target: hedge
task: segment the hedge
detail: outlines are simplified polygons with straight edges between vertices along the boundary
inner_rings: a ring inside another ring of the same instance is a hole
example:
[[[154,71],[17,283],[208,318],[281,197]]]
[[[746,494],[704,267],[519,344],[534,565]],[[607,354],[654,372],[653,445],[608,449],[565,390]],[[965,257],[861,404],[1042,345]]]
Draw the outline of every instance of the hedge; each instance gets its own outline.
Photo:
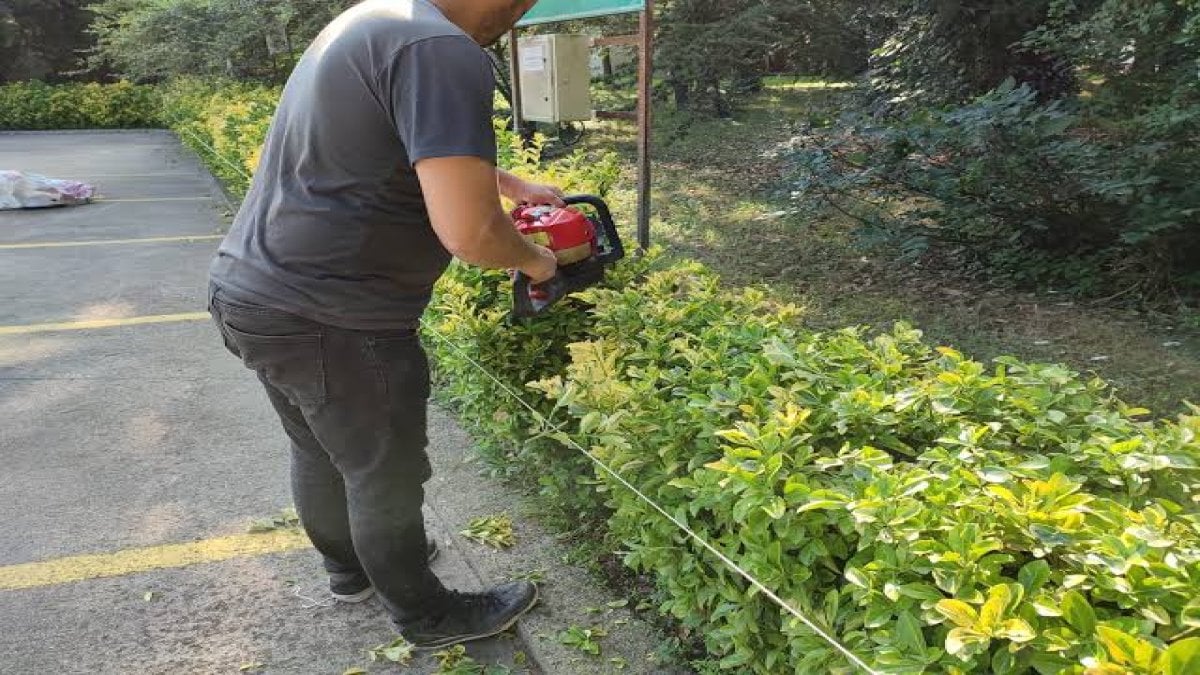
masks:
[[[610,284],[532,324],[507,323],[508,284],[505,276],[457,266],[444,281],[430,316],[429,344],[436,354],[441,390],[508,473],[541,482],[543,494],[585,524],[600,521],[629,566],[654,575],[662,592],[660,609],[702,637],[712,660],[701,665],[704,672],[853,672],[833,649],[688,540],[670,523],[563,442],[567,436],[582,444],[884,673],[1200,673],[1200,529],[1196,506],[1200,490],[1200,415],[1150,423],[1115,399],[1102,381],[1082,379],[1062,366],[1000,359],[992,370],[949,348],[932,348],[908,325],[874,337],[856,329],[821,335],[795,327],[797,312],[756,291],[726,292],[712,273],[695,263],[668,264],[653,256],[627,265]],[[530,398],[562,431],[549,431],[457,350]]]
[[[260,85],[220,81],[212,82],[195,79],[179,79],[161,87],[162,97],[162,115],[164,123],[178,133],[182,142],[198,154],[218,178],[237,196],[242,196],[249,189],[250,178],[259,161],[262,145],[265,140],[280,94],[280,88]]]
[[[507,320],[511,286],[504,274],[455,265],[441,283],[427,317],[427,343],[434,357],[440,397],[460,412],[495,470],[538,486],[545,502],[624,554],[626,564],[657,579],[659,609],[703,641],[710,658],[695,664],[702,672],[845,673],[853,670],[831,647],[686,539],[678,530],[564,442],[581,443],[884,673],[1200,673],[1200,409],[1175,421],[1153,421],[1117,400],[1106,385],[1055,365],[1000,359],[990,368],[948,347],[933,348],[910,326],[875,336],[857,328],[823,334],[804,329],[799,311],[755,290],[729,291],[705,267],[652,253],[618,266],[605,286],[563,303],[544,319],[518,323]],[[164,93],[164,120],[205,140],[204,159],[222,176],[234,165],[250,169],[273,108],[273,91],[183,83]],[[555,180],[575,190],[604,193],[618,177],[614,156],[577,156],[548,165],[501,128],[502,162],[521,172]],[[538,417],[506,394],[505,386],[521,392]],[[478,362],[505,385],[477,370]]]
[[[278,88],[228,82],[210,82],[193,79],[181,79],[165,85],[136,85],[126,82],[52,85],[40,82],[0,84],[0,130],[171,128],[179,133],[181,140],[200,156],[234,193],[243,195],[249,186],[248,176],[257,165],[259,149],[264,139],[279,96]]]
[[[101,129],[130,128],[150,128],[162,126],[158,91],[155,87],[124,82],[108,85],[92,83],[82,84],[52,85],[40,82],[25,82],[0,85],[0,130]]]

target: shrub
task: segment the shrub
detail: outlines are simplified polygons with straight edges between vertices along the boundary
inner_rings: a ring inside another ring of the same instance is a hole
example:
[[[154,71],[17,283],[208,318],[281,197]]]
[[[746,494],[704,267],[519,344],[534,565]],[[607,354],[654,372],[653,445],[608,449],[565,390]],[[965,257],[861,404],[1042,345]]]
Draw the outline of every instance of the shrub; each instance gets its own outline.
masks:
[[[1171,290],[1200,291],[1200,242],[1194,234],[1200,219],[1200,195],[1190,178],[1200,169],[1200,154],[1186,144],[1168,141],[1193,135],[1200,124],[1200,110],[1154,109],[1124,128],[1091,128],[1081,113],[1060,102],[1038,103],[1036,92],[1028,86],[1011,82],[965,106],[941,111],[921,110],[885,124],[866,118],[849,118],[832,130],[815,132],[793,150],[795,195],[805,201],[817,196],[863,220],[868,241],[897,241],[909,254],[921,254],[933,243],[941,244],[952,264],[971,263],[1025,285],[1057,285],[1090,294],[1123,290],[1125,295],[1155,296]]]
[[[540,482],[542,493],[586,524],[604,520],[610,544],[627,552],[626,564],[655,575],[662,593],[661,609],[703,638],[712,660],[705,668],[738,672],[851,672],[836,652],[685,538],[674,526],[562,443],[563,433],[582,444],[884,672],[1185,673],[1200,665],[1200,623],[1199,416],[1150,423],[1112,397],[1106,386],[1060,367],[1001,359],[992,371],[949,348],[933,349],[911,327],[872,337],[855,329],[819,335],[796,328],[795,312],[755,291],[725,292],[714,275],[696,264],[667,265],[653,254],[622,267],[605,289],[588,292],[540,321],[511,325],[504,320],[509,292],[503,276],[457,266],[443,283],[430,316],[430,338],[444,389],[506,472]],[[532,404],[563,429],[546,429],[448,343],[452,342],[514,389],[532,381]]]
[[[99,129],[161,127],[160,102],[156,89],[150,86],[136,85],[125,82],[105,85],[96,83],[53,85],[40,82],[27,82],[0,85],[0,130]]]
[[[249,187],[248,175],[254,171],[279,95],[279,88],[220,81],[208,81],[184,78],[160,86],[136,85],[125,82],[109,85],[95,83],[55,85],[35,82],[0,85],[0,130],[97,129],[139,128],[167,126],[178,132],[183,142],[199,154],[232,191],[241,196]]]
[[[213,172],[236,194],[242,196],[249,188],[250,178],[259,161],[261,150],[280,96],[280,88],[249,84],[181,78],[163,87],[163,117],[167,124],[179,134],[182,141],[203,158]]]

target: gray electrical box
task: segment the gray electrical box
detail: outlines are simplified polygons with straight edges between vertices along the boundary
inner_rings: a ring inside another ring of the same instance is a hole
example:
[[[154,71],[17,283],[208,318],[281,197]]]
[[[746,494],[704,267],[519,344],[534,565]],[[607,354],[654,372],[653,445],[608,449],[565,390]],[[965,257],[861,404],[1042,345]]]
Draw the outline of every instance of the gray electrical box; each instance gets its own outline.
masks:
[[[590,52],[591,38],[583,35],[553,34],[524,37],[519,40],[518,57],[522,94],[522,113],[525,120],[547,123],[584,121],[592,119],[593,113],[590,89]]]

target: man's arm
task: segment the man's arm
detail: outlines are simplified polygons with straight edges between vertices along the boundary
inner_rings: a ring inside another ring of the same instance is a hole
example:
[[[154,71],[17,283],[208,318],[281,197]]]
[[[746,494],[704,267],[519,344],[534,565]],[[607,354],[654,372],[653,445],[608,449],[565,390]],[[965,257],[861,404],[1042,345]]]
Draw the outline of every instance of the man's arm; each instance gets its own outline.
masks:
[[[524,272],[537,284],[554,276],[557,266],[553,253],[522,238],[501,208],[492,117],[495,85],[490,60],[469,37],[454,35],[421,40],[402,49],[377,74],[381,90],[389,94],[392,118],[398,135],[420,181],[431,224],[443,245],[460,260],[482,267],[515,269]],[[505,181],[513,188],[517,183]]]
[[[431,158],[418,161],[415,167],[424,195],[433,228],[445,247],[456,257],[470,264],[489,268],[521,270],[535,283],[540,283],[553,277],[558,267],[553,252],[529,242],[518,233],[510,219],[500,208],[497,171],[490,163],[478,157],[457,156]]]

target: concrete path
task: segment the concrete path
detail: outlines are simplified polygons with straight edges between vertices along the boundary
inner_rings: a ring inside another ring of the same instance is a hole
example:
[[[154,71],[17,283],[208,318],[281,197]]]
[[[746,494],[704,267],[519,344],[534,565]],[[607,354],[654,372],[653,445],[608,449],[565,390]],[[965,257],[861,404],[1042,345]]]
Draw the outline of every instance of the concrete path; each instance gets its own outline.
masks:
[[[229,208],[211,178],[168,132],[0,134],[0,169],[19,169],[98,183],[103,201],[74,209],[0,213],[0,523],[0,672],[9,673],[341,673],[353,666],[398,673],[397,668],[368,664],[366,649],[394,638],[378,605],[326,607],[318,558],[294,532],[247,535],[249,522],[276,514],[290,503],[286,485],[286,455],[281,433],[254,377],[225,352],[204,314],[205,274]],[[483,585],[434,509],[430,518],[447,551],[435,569],[452,586],[469,589]],[[512,663],[520,639],[509,637],[475,645],[469,652],[481,663]],[[441,417],[430,434],[443,445],[453,423]],[[428,660],[416,662],[408,672],[431,672],[435,667]]]

